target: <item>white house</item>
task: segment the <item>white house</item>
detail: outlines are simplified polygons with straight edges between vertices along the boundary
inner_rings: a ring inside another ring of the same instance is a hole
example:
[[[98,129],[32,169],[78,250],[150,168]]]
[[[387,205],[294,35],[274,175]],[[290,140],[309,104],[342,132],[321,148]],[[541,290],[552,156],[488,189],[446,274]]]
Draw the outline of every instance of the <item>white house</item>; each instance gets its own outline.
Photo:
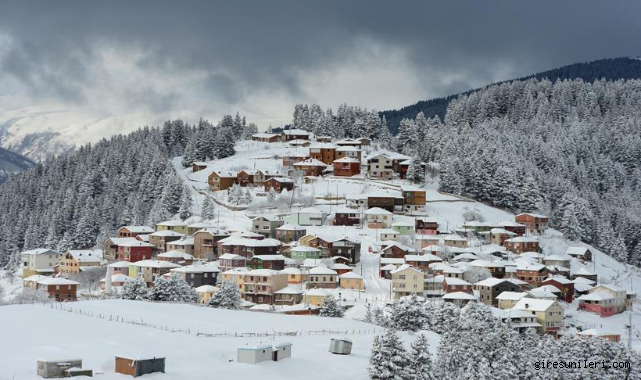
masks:
[[[364,212],[366,223],[369,228],[391,228],[392,224],[393,217],[393,213],[384,209],[377,207],[373,207]]]
[[[309,208],[304,208],[285,217],[282,219],[287,223],[302,226],[321,226],[324,222],[327,217],[327,213],[323,211],[313,207],[307,207]]]

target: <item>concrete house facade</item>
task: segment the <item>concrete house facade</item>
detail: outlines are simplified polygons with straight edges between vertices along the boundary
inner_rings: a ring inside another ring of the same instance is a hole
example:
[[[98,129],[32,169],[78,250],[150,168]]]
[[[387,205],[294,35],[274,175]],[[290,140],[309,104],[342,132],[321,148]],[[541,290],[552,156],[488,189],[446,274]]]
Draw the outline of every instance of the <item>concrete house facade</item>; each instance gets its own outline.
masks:
[[[57,265],[62,254],[59,252],[47,249],[42,248],[38,249],[30,250],[21,253],[22,267],[22,277],[25,278],[35,275],[52,275],[54,272],[54,267]]]
[[[298,240],[306,234],[306,228],[298,225],[292,224],[287,223],[277,228],[276,227],[275,238],[285,243],[289,243]]]
[[[381,179],[387,180],[392,179],[394,172],[393,167],[393,163],[391,159],[385,155],[381,154],[377,154],[373,156],[367,158],[367,173],[368,177],[372,178]]]
[[[415,293],[421,297],[424,293],[424,284],[425,276],[423,272],[407,264],[403,264],[395,270],[391,271],[393,297],[396,299]]]
[[[261,234],[268,238],[276,238],[276,229],[286,223],[283,220],[277,217],[273,216],[258,216],[252,220],[252,226],[251,231],[257,233]]]
[[[529,233],[535,235],[541,235],[545,233],[548,229],[549,219],[547,216],[538,214],[530,213],[523,213],[515,216],[515,221],[518,223],[524,225]]]
[[[147,235],[153,233],[154,229],[150,227],[146,226],[123,226],[118,229],[117,233],[117,237],[119,238],[136,237],[140,235]]]
[[[267,269],[257,269],[245,273],[243,277],[243,298],[247,301],[259,304],[273,304],[275,300],[274,295],[275,292],[284,288],[287,286],[287,275],[279,273],[278,271]]]
[[[302,226],[322,226],[327,216],[327,213],[319,209],[312,207],[308,207],[295,212],[293,212],[289,215],[282,219],[289,224],[297,225]]]

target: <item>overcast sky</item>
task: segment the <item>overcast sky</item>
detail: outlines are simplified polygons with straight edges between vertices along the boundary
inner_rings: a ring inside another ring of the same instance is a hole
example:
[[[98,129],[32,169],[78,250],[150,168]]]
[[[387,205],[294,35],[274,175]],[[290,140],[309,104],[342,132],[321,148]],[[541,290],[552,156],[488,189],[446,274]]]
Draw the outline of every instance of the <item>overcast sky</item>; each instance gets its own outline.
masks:
[[[640,55],[641,2],[584,1],[320,1],[55,1],[21,1],[0,3],[0,96],[20,96],[23,103],[53,103],[111,114],[167,114],[215,117],[238,110],[263,126],[289,121],[294,103],[317,102],[328,108],[343,102],[381,110],[400,107],[424,99],[447,95],[496,81],[521,76],[567,64],[601,58]]]

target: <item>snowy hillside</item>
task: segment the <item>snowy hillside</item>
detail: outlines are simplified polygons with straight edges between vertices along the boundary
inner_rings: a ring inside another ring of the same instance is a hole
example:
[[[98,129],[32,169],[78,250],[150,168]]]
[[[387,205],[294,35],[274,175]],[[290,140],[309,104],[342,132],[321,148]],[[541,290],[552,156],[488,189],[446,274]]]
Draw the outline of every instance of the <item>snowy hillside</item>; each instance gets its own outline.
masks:
[[[109,301],[86,301],[61,306],[74,309],[73,313],[40,305],[18,305],[3,307],[0,312],[3,322],[9,325],[33,326],[28,329],[14,329],[2,338],[13,343],[0,345],[0,355],[4,364],[0,379],[40,379],[35,375],[36,361],[40,359],[58,359],[83,358],[83,367],[94,369],[94,374],[105,380],[129,378],[114,373],[114,356],[166,357],[166,375],[148,375],[149,379],[184,380],[211,379],[214,372],[216,378],[237,379],[259,378],[268,380],[282,379],[284,373],[305,374],[305,378],[323,380],[342,377],[363,380],[368,378],[366,370],[372,340],[379,327],[347,319],[340,320],[316,317],[278,315],[256,312],[219,310],[191,305],[169,304],[154,304],[131,301],[113,300]],[[292,342],[292,358],[276,362],[266,362],[259,365],[240,364],[236,362],[238,347],[273,343]],[[334,355],[328,352],[330,338],[345,336],[353,340],[353,353],[347,356]],[[295,336],[273,337],[211,337],[197,336],[197,332],[208,333],[273,333],[273,331],[299,333]],[[114,321],[117,315],[120,320],[142,322],[163,328],[158,328]],[[432,347],[436,347],[438,336],[430,333]]]

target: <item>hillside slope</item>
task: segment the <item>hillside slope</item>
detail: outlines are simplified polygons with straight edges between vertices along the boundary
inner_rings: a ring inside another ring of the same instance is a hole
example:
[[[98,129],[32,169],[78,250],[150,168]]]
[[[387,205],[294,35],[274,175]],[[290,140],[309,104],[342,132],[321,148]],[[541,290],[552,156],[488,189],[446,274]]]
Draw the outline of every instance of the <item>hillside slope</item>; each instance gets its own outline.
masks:
[[[641,59],[623,57],[599,60],[583,63],[577,63],[518,78],[500,83],[533,78],[538,79],[546,78],[552,81],[568,79],[581,79],[587,82],[593,82],[599,79],[613,80],[641,79]],[[386,118],[391,132],[396,135],[401,120],[405,118],[415,118],[419,112],[423,112],[428,119],[437,116],[443,121],[447,108],[451,100],[455,99],[460,95],[467,95],[480,89],[475,89],[466,92],[445,97],[421,101],[397,110],[390,110],[381,112]]]
[[[15,173],[19,173],[32,167],[35,165],[32,161],[25,157],[21,155],[2,148],[0,148],[0,184],[3,183],[7,176]]]

